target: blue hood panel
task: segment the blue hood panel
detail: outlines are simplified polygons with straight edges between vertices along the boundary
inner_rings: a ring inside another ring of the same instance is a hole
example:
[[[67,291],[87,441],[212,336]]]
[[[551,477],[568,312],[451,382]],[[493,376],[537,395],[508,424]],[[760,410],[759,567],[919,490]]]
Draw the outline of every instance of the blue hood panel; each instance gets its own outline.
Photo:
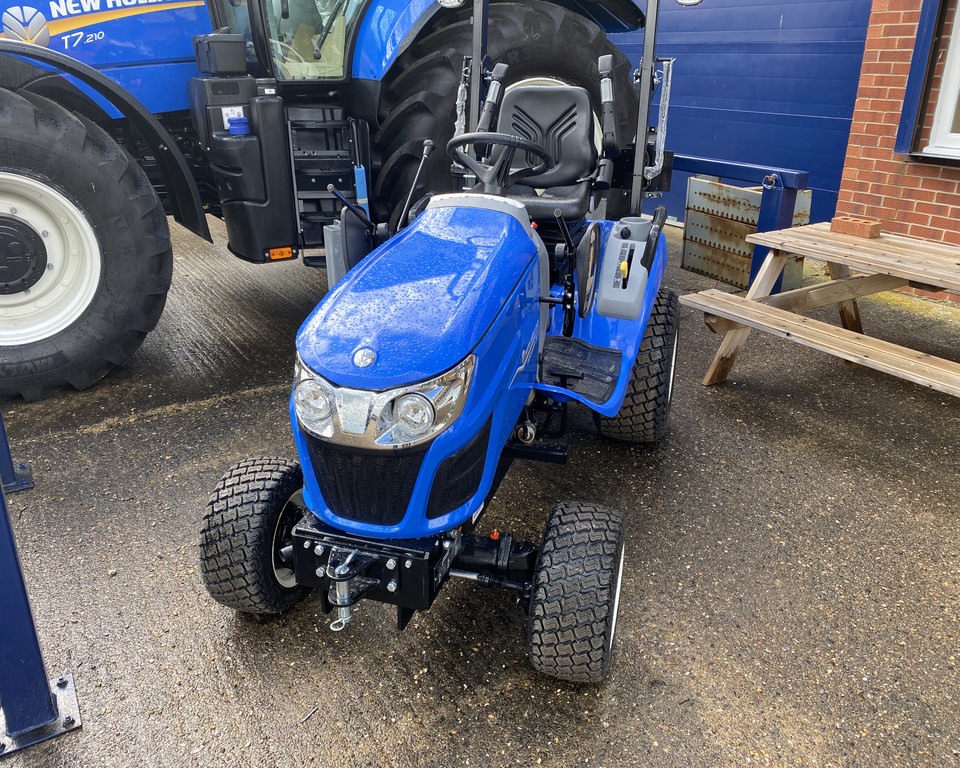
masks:
[[[517,220],[505,213],[471,208],[449,207],[425,210],[409,227],[368,256],[330,291],[302,326],[297,337],[297,350],[304,364],[337,385],[363,389],[385,389],[429,379],[455,366],[476,346],[511,295],[531,261],[537,258],[537,247]],[[362,369],[353,363],[354,353],[363,348],[372,349],[377,355],[374,364]]]

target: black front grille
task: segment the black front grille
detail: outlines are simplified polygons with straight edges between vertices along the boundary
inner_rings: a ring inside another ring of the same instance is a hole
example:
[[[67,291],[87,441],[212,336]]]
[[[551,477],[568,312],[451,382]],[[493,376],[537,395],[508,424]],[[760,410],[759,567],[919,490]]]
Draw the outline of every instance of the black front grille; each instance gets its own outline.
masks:
[[[434,519],[450,512],[469,501],[476,492],[481,482],[490,433],[490,418],[485,425],[465,447],[442,462],[437,471],[430,495],[426,514],[429,519]]]
[[[421,451],[400,454],[385,452],[381,454],[352,452],[305,434],[307,448],[323,498],[333,513],[342,518],[373,525],[392,526],[399,524],[405,515],[425,452]]]

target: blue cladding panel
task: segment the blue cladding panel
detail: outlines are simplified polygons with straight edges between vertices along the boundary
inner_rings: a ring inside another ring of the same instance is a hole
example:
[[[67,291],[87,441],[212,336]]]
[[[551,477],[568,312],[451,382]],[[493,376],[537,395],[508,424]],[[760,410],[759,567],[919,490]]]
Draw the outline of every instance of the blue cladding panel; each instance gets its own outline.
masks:
[[[684,8],[666,0],[661,7],[657,46],[658,56],[676,58],[666,146],[679,153],[810,171],[810,187],[814,190],[812,216],[813,221],[827,220],[834,214],[856,95],[871,4],[871,0],[795,0],[786,3],[769,0],[708,0],[694,8]],[[674,174],[673,190],[664,199],[671,216],[683,217],[686,175]],[[611,36],[636,65],[642,53],[642,32]]]

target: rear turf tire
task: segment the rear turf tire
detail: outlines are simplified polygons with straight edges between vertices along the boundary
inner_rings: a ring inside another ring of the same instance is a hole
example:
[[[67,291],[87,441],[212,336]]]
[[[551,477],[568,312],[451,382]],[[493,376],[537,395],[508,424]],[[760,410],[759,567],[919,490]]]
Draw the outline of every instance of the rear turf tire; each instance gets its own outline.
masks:
[[[303,475],[299,463],[277,458],[255,458],[242,461],[230,469],[219,482],[208,503],[200,534],[200,561],[202,578],[208,592],[217,602],[244,613],[260,615],[281,613],[293,607],[306,594],[306,589],[297,583],[293,568],[291,531],[304,514],[302,499]]]
[[[471,11],[441,12],[392,67],[382,94],[379,114],[380,126],[373,139],[380,160],[375,176],[373,200],[377,219],[395,223],[411,186],[421,157],[424,139],[435,140],[438,150],[429,157],[413,199],[417,200],[428,192],[451,192],[450,161],[444,147],[454,133],[457,91],[460,81],[464,54],[470,54],[472,42]],[[608,40],[600,26],[558,5],[530,0],[526,3],[491,3],[487,51],[493,62],[511,65],[505,85],[532,78],[544,77],[589,89],[595,109],[600,109],[600,88],[597,62],[600,55],[614,54],[614,79],[622,145],[631,142],[636,129],[637,93],[632,80],[630,63],[624,54]]]
[[[130,358],[160,318],[172,277],[172,254],[167,223],[161,203],[140,166],[98,126],[43,97],[0,89],[0,259],[6,275],[23,273],[24,260],[28,263],[27,273],[14,283],[0,284],[0,396],[19,396],[36,401],[66,386],[85,389]]]
[[[661,440],[667,433],[669,413],[672,398],[678,340],[679,302],[674,292],[661,287],[656,300],[632,372],[623,405],[614,417],[595,416],[599,430],[606,437],[633,443],[651,443]]]
[[[528,647],[530,661],[534,668],[547,675],[571,682],[599,683],[607,676],[612,659],[623,567],[625,531],[624,518],[620,512],[598,505],[565,501],[557,505],[549,518],[535,571],[528,624]]]

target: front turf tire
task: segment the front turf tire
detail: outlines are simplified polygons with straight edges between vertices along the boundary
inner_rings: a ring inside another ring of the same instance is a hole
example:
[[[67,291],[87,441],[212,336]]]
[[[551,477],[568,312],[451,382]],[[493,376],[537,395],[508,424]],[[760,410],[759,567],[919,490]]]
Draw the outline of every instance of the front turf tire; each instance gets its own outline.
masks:
[[[277,458],[254,458],[237,463],[221,478],[208,503],[200,534],[200,562],[202,579],[210,596],[218,602],[240,612],[257,615],[278,614],[290,609],[305,595],[306,589],[297,583],[293,569],[291,531],[304,514],[302,503],[303,474],[299,463]]]
[[[654,304],[620,411],[613,417],[596,416],[597,428],[606,437],[630,443],[653,443],[662,439],[667,433],[669,413],[672,400],[676,355],[678,342],[679,306],[677,294],[661,287]]]
[[[611,663],[617,622],[625,545],[625,522],[620,512],[598,505],[564,501],[555,507],[549,518],[536,566],[528,622],[528,650],[531,663],[537,671],[562,680],[583,683],[599,683],[606,677]]]
[[[66,386],[85,389],[130,358],[160,318],[171,281],[173,260],[167,221],[159,199],[140,166],[97,125],[38,95],[0,90],[0,260],[5,275],[23,272],[23,258],[30,264],[26,276],[0,287],[0,396],[20,396],[28,400],[39,400]]]

